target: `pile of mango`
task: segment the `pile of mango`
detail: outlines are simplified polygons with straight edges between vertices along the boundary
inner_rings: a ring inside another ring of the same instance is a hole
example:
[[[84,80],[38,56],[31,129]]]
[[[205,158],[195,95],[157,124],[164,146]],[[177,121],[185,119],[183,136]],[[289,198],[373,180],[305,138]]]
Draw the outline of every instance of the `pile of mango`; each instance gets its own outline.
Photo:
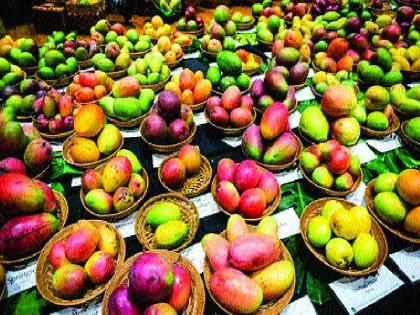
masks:
[[[410,116],[416,116],[420,115],[420,86],[413,87],[408,90],[402,84],[398,84],[391,87],[390,92],[390,102],[394,108]]]
[[[141,85],[152,85],[166,80],[171,74],[170,70],[167,64],[164,63],[165,59],[162,53],[154,51],[146,54],[143,58],[136,59],[135,64],[129,67],[129,75],[134,77],[138,80]]]
[[[420,72],[420,47],[414,45],[407,48],[391,48],[389,51],[392,57],[393,62],[392,67],[393,68],[407,71]]]
[[[6,58],[0,57],[0,91],[4,89],[6,86],[10,86],[18,84],[24,79],[25,74],[20,67],[10,63]]]

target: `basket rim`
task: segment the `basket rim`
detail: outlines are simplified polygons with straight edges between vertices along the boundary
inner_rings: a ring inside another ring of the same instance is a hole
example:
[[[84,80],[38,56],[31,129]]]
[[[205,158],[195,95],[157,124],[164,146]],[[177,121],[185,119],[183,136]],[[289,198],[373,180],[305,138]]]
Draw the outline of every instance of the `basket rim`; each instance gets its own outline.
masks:
[[[169,74],[168,77],[161,81],[155,84],[143,84],[140,86],[144,89],[151,89],[155,91],[155,92],[158,91],[162,90],[167,82],[168,82],[171,77],[171,74]]]
[[[405,128],[408,122],[409,121],[403,121],[400,127],[402,141],[409,145],[409,146],[413,146],[415,150],[420,150],[420,142],[408,136],[405,131]]]
[[[34,77],[39,81],[43,81],[50,87],[62,87],[67,86],[70,84],[66,82],[68,81],[71,83],[72,79],[73,81],[74,76],[80,73],[80,67],[78,64],[77,70],[76,72],[64,77],[59,77],[61,78],[51,80],[39,78],[39,69],[35,72]]]
[[[397,115],[392,111],[391,118],[392,120],[387,130],[379,131],[381,130],[375,130],[368,127],[364,125],[360,125],[361,133],[369,137],[378,138],[383,138],[393,133],[398,131],[400,128],[400,121]]]
[[[240,135],[254,123],[256,119],[256,111],[254,107],[253,106],[252,115],[252,119],[250,123],[245,126],[241,127],[224,127],[217,125],[211,121],[208,113],[206,109],[204,112],[204,117],[207,123],[211,125],[211,127],[215,128],[216,129],[220,132],[225,135]]]
[[[33,116],[32,118],[32,125],[38,132],[41,136],[43,138],[49,140],[53,140],[64,139],[70,136],[75,132],[74,129],[70,130],[55,134],[47,133],[39,131],[39,130],[36,126],[36,122]]]
[[[219,91],[217,88],[218,87],[212,87],[212,93],[213,93],[219,96],[222,96],[224,92]],[[246,94],[250,91],[252,84],[252,83],[251,81],[249,85],[246,90],[241,90],[240,92],[242,96]]]

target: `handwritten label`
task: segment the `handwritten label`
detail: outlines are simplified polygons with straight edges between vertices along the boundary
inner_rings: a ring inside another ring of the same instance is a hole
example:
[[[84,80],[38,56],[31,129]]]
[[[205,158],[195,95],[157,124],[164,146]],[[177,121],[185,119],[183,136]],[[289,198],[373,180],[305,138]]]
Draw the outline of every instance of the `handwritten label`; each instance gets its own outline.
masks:
[[[294,168],[294,169],[289,170],[276,174],[276,177],[279,184],[280,185],[295,181],[300,179],[304,177],[302,175],[298,168]]]
[[[308,86],[296,92],[296,98],[298,102],[302,101],[315,99],[315,96],[309,86]]]
[[[420,280],[420,249],[416,249],[412,248],[407,248],[395,253],[390,254],[391,259],[395,262],[400,270],[408,277],[411,282],[415,282]]]
[[[242,142],[242,138],[241,136],[238,136],[234,137],[226,137],[222,139],[222,141],[230,146],[235,148],[240,146]]]
[[[294,111],[289,117],[290,128],[293,129],[297,128],[299,126],[300,116],[301,118],[301,113],[297,111]]]
[[[199,213],[199,217],[202,218],[206,217],[213,214],[220,212],[220,211],[211,194],[212,193],[207,193],[190,199],[194,204],[197,208]]]
[[[377,274],[368,277],[356,278],[342,278],[330,284],[328,284],[349,314],[354,314],[381,299],[403,285],[403,282],[385,266],[383,266],[379,269]]]
[[[166,155],[162,154],[158,154],[154,153],[156,154],[152,154],[152,163],[154,168],[158,168],[161,163],[166,157]]]
[[[137,128],[133,129],[131,129],[121,130],[121,134],[122,134],[124,138],[138,138],[140,135],[139,129]]]
[[[399,136],[394,133],[382,139],[370,139],[366,141],[368,145],[380,152],[383,153],[396,149],[402,146],[401,140]]]
[[[276,214],[274,216],[277,222],[279,230],[278,235],[280,239],[284,239],[290,236],[300,233],[299,223],[300,223],[299,217],[298,217],[293,208],[289,208]]]
[[[204,251],[201,245],[201,243],[197,243],[181,251],[181,255],[190,260],[191,264],[192,263],[199,273],[203,273],[203,267],[204,263],[205,255]]]
[[[376,159],[376,155],[369,147],[366,143],[362,142],[359,143],[351,147],[350,148],[352,154],[357,155],[358,155],[362,164],[366,163],[372,160]]]
[[[199,112],[194,114],[194,121],[197,126],[200,125],[206,124],[207,122],[204,115],[204,112]]]
[[[51,315],[98,315],[102,314],[102,299],[103,298],[99,297],[90,302],[85,303],[82,305],[78,307],[74,307],[63,309],[57,312],[51,313]]]
[[[134,223],[137,212],[134,212],[130,214],[130,215],[123,219],[115,222],[113,223],[120,232],[124,238],[126,238],[135,235],[135,232]]]
[[[199,51],[190,53],[184,55],[184,59],[192,59],[199,58],[200,56],[200,52]]]
[[[73,179],[72,177],[71,186],[72,187],[76,187],[81,186],[81,177],[74,177]]]
[[[19,293],[30,288],[34,287],[36,284],[35,276],[35,272],[37,260],[29,262],[24,268],[17,270],[10,270],[6,272],[7,297],[9,297]]]
[[[361,206],[366,206],[365,200],[364,199],[364,195],[366,187],[366,184],[363,182],[361,182],[360,186],[353,192],[349,194],[346,198],[348,201]]]
[[[281,315],[317,315],[316,311],[308,296],[307,295],[289,304],[281,313]]]

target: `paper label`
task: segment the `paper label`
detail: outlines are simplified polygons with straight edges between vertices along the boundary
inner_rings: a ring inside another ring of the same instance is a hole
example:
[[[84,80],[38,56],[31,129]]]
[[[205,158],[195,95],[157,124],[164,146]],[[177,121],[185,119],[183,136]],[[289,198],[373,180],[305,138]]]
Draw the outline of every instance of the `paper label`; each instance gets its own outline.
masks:
[[[316,311],[308,296],[307,295],[289,304],[281,313],[281,315],[317,315]]]
[[[220,212],[220,211],[211,194],[212,193],[207,193],[190,199],[194,204],[197,208],[199,213],[199,217],[202,218],[206,217],[213,214]]]
[[[200,56],[200,52],[198,51],[190,53],[184,55],[184,59],[192,59],[199,58]]]
[[[395,253],[390,254],[391,259],[395,262],[400,270],[408,277],[411,282],[415,282],[420,280],[420,249],[415,250],[413,246],[412,248],[407,248]]]
[[[52,146],[53,152],[58,152],[62,151],[63,147],[63,144],[61,143],[51,143],[50,141],[50,143]]]
[[[207,122],[204,115],[204,112],[199,112],[194,114],[194,121],[197,126],[200,125],[206,124]]]
[[[254,26],[253,28],[246,30],[237,30],[237,33],[247,34],[252,33],[256,33],[256,29]]]
[[[99,297],[92,301],[85,303],[82,305],[78,307],[74,307],[63,309],[57,312],[51,313],[51,315],[98,315],[102,314],[102,299],[103,298]]]
[[[311,100],[316,98],[309,86],[307,86],[302,89],[296,92],[296,98],[298,102],[307,100]]]
[[[370,139],[366,141],[368,145],[380,152],[383,153],[396,149],[402,146],[401,140],[399,136],[394,133],[382,139]]]
[[[181,72],[183,69],[182,67],[178,67],[172,70],[171,71],[171,75],[173,75]]]
[[[272,58],[272,52],[270,51],[268,52],[264,52],[264,55],[268,57],[268,58]]]
[[[364,197],[366,186],[367,185],[363,182],[361,182],[360,186],[354,191],[347,196],[346,199],[347,200],[350,202],[354,203],[354,204],[366,207],[366,203],[365,202]]]
[[[295,168],[293,169],[281,172],[275,175],[279,184],[280,185],[295,181],[300,179],[304,177],[302,175],[298,168]]]
[[[235,148],[240,146],[242,142],[242,138],[241,136],[238,136],[234,137],[226,137],[222,139],[222,141],[230,146]]]
[[[152,153],[152,163],[154,168],[158,168],[161,163],[166,157],[166,155],[162,154],[158,154],[154,153],[153,155]]]
[[[251,78],[252,82],[256,81],[258,79],[262,79],[263,81],[264,77],[264,74],[259,74],[261,75],[254,76]]]
[[[300,222],[299,218],[295,212],[293,208],[289,208],[276,214],[274,216],[276,219],[278,226],[279,232],[278,230],[278,235],[280,239],[284,239],[290,236],[300,233]]]
[[[140,137],[140,133],[138,128],[134,128],[136,129],[132,129],[120,130],[124,138],[138,138]]]
[[[181,255],[190,260],[190,261],[194,266],[200,274],[203,273],[203,268],[204,264],[205,254],[203,249],[201,243],[197,243],[181,251]]]
[[[209,62],[209,67],[216,66],[217,66],[217,63],[215,62],[211,62],[210,64]]]
[[[24,268],[16,270],[8,270],[6,273],[7,297],[9,297],[19,293],[35,286],[36,285],[35,272],[37,262],[37,258],[35,260],[28,263]]]
[[[378,273],[371,276],[359,278],[348,278],[348,277],[340,279],[330,284],[328,284],[349,314],[354,314],[381,299],[403,285],[403,282],[385,266],[382,266],[378,271]]]
[[[360,160],[360,163],[363,164],[375,159],[376,159],[376,155],[369,147],[366,143],[362,142],[350,147],[351,153],[354,155],[358,155]]]
[[[73,179],[72,177],[71,183],[71,187],[76,187],[81,186],[81,177],[74,177]]]
[[[412,82],[406,85],[409,86],[410,88],[413,87],[420,85],[420,81],[415,81],[417,82]]]
[[[134,225],[136,214],[137,216],[137,211],[135,211],[125,218],[121,220],[114,222],[115,227],[119,230],[123,237],[126,238],[135,235],[135,229]]]
[[[311,68],[310,67],[308,74],[308,78],[310,78],[314,77],[315,73],[313,69]]]
[[[297,128],[299,126],[300,116],[301,118],[301,113],[297,111],[294,111],[289,117],[290,128],[293,129]]]

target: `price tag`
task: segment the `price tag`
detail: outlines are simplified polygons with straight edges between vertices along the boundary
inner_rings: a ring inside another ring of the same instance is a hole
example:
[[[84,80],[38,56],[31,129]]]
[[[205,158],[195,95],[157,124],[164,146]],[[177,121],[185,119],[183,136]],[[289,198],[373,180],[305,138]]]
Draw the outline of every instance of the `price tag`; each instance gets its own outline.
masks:
[[[237,136],[235,137],[226,137],[222,139],[223,142],[234,148],[241,146],[242,140],[241,136]]]
[[[293,208],[289,208],[274,215],[276,219],[278,226],[279,230],[278,235],[280,239],[284,239],[290,236],[300,233],[300,229],[299,227],[300,221],[298,217]]]
[[[9,297],[19,293],[30,288],[34,287],[36,284],[35,276],[35,272],[37,260],[35,260],[28,263],[24,268],[17,270],[10,270],[6,272],[7,297]]]
[[[198,50],[197,52],[189,53],[184,55],[184,59],[193,59],[198,58],[200,57],[200,53]]]
[[[328,284],[349,314],[354,314],[381,299],[403,285],[403,282],[385,266],[383,266],[379,269],[377,274],[368,277],[356,278],[342,278],[330,284]]]
[[[74,177],[73,179],[72,177],[71,186],[72,187],[76,187],[81,186],[81,177]]]
[[[290,128],[293,129],[297,128],[299,126],[300,116],[301,118],[301,113],[297,111],[294,111],[289,117]]]
[[[268,58],[272,58],[272,52],[270,51],[268,52],[263,53],[266,55],[264,56],[267,56]]]
[[[82,305],[78,307],[74,307],[63,309],[57,312],[51,313],[51,315],[98,315],[102,314],[102,298],[99,297],[90,302],[85,303]]]
[[[61,143],[51,143],[53,151],[54,152],[58,152],[62,151],[63,147],[63,144]]]
[[[209,67],[216,66],[217,66],[217,63],[215,62],[211,62],[210,64],[209,62]]]
[[[314,77],[315,73],[313,69],[311,68],[310,67],[308,74],[308,78],[310,78]]]
[[[420,249],[415,250],[413,246],[412,248],[407,248],[395,253],[390,254],[391,259],[395,262],[400,270],[409,278],[411,282],[415,282],[420,280]]]
[[[296,168],[276,174],[276,177],[279,184],[280,185],[295,181],[300,179],[303,178],[303,177],[298,168]]]
[[[401,140],[399,136],[394,133],[382,139],[370,139],[366,141],[368,145],[380,152],[383,153],[396,149],[402,146]]]
[[[199,112],[194,114],[194,121],[197,126],[200,125],[206,124],[207,122],[204,116],[204,112]]]
[[[152,163],[154,168],[158,168],[161,163],[166,157],[166,155],[162,154],[152,154]]]
[[[205,254],[204,251],[200,242],[195,244],[181,251],[181,255],[190,260],[190,261],[194,266],[200,274],[203,273]]]
[[[302,101],[315,99],[315,96],[309,86],[306,87],[296,92],[296,98],[298,102]]]
[[[365,208],[366,204],[364,198],[365,188],[366,190],[366,184],[363,182],[361,182],[360,186],[353,192],[349,194],[345,199],[357,205],[364,206]]]
[[[351,153],[355,155],[358,155],[361,163],[363,164],[375,159],[376,159],[376,155],[369,147],[366,143],[362,142],[350,147]]]
[[[79,70],[81,71],[79,72],[84,72],[95,71],[95,69],[92,65],[91,67]],[[63,89],[65,89],[64,87]]]
[[[135,232],[134,223],[137,212],[134,212],[130,214],[130,215],[123,219],[115,222],[113,223],[120,232],[124,238],[126,238],[135,235]]]
[[[282,311],[281,315],[317,315],[316,311],[308,296],[307,295],[291,303]]]
[[[190,199],[194,204],[197,208],[199,213],[199,217],[202,218],[206,217],[213,214],[220,212],[220,211],[215,202],[210,192],[205,194],[201,195]]]
[[[140,134],[139,129],[127,129],[125,130],[121,130],[121,134],[122,134],[124,138],[136,138],[140,137]]]

